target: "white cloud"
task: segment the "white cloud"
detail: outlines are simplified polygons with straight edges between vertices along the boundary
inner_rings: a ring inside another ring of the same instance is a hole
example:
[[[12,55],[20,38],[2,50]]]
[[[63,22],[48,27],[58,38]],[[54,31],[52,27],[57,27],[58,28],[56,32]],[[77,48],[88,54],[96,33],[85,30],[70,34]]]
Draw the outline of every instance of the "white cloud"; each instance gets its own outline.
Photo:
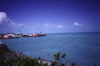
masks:
[[[8,18],[6,13],[4,12],[0,12],[0,24],[7,25],[9,26],[10,24],[10,26],[15,25],[17,24],[14,22],[9,18]]]
[[[61,25],[52,25],[48,23],[46,23],[45,25],[44,23],[44,28],[48,28],[46,27],[53,28],[63,28],[65,26]]]
[[[49,26],[49,23],[45,23],[47,24],[44,24],[44,26]]]
[[[75,22],[74,21],[74,25],[81,25],[79,23]]]
[[[23,23],[19,23],[18,26],[23,26],[24,24]]]
[[[57,25],[57,28],[63,28],[65,26],[61,25]]]
[[[0,25],[2,21],[7,19],[7,16],[5,12],[0,12]]]
[[[75,21],[73,25],[80,26],[84,26],[80,24],[76,22]]]
[[[44,24],[45,27],[55,27],[55,25],[52,25],[48,23]]]
[[[12,22],[9,23],[12,25],[16,25],[16,23],[12,21]]]
[[[0,12],[0,32],[11,32],[11,31],[13,32],[13,31],[16,31],[17,29],[23,29],[24,28],[25,29],[26,27],[29,27],[22,23],[17,23],[10,19],[9,17],[7,17],[7,14],[5,12]],[[25,28],[23,26],[25,26]],[[23,28],[22,27],[23,27]]]
[[[19,27],[20,25],[20,27],[24,25],[23,23],[17,23],[12,20],[8,17],[7,18],[7,14],[4,12],[0,12],[0,24],[2,25],[6,25],[7,27],[11,26],[9,27]]]

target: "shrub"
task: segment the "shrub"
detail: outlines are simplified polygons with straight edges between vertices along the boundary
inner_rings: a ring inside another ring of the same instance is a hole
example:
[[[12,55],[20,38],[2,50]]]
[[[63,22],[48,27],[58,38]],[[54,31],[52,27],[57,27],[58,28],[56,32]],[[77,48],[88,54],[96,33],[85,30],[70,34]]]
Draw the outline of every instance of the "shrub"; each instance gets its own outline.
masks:
[[[61,52],[57,52],[59,53],[54,54],[54,61],[51,60],[51,66],[57,66],[55,65],[59,66],[63,66],[67,65],[67,63],[63,63],[63,61],[61,61],[61,58],[65,58],[66,54],[64,52],[61,56]]]

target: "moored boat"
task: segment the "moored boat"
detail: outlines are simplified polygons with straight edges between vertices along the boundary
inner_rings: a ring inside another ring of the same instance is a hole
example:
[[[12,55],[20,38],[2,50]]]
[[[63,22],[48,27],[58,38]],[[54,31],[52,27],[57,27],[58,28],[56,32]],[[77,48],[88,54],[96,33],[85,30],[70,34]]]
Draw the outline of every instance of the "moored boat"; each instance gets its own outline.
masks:
[[[46,34],[39,34],[39,36],[46,36]]]
[[[44,34],[40,32],[41,33],[37,33],[29,34],[25,34],[21,37],[33,37],[42,36],[46,36],[46,34]]]
[[[34,34],[26,34],[21,37],[37,37],[39,35],[36,33],[32,33]]]
[[[46,36],[46,34],[44,34],[41,32],[37,35],[42,36]]]

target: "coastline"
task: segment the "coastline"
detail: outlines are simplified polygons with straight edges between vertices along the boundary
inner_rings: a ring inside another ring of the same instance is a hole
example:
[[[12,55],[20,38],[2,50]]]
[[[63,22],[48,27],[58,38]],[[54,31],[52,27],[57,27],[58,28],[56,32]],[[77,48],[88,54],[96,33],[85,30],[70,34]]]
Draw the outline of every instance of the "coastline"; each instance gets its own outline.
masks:
[[[0,56],[1,60],[2,58],[6,58],[3,60],[7,60],[11,58],[19,57],[21,55],[19,54],[14,51],[10,50],[7,46],[8,45],[6,45],[1,42],[0,43],[0,54],[1,52]],[[38,60],[39,64],[42,60],[42,64],[48,64],[48,66],[52,65],[50,64],[52,63],[45,61],[47,60],[39,59]],[[0,61],[1,64],[0,65],[2,65],[2,63]],[[5,65],[8,66],[10,64]]]
[[[2,53],[2,55],[0,55],[0,57],[1,59],[4,58],[4,60],[8,60],[12,58],[16,58],[16,57],[23,57],[24,56],[28,58],[32,58],[24,55],[22,55],[22,53],[19,54],[19,53],[17,53],[15,51],[10,50],[7,46],[8,46],[2,43],[0,44],[0,53]],[[38,63],[43,65],[51,66],[51,62],[46,61],[45,59],[41,59],[41,57],[38,58],[38,59],[36,59]],[[4,63],[3,64],[0,62],[0,65],[5,65],[5,66],[9,66],[9,64],[6,64]],[[70,65],[65,65],[65,66],[70,66]],[[35,58],[33,58],[34,60]],[[4,61],[4,62],[6,62]],[[1,60],[0,60],[1,61]]]

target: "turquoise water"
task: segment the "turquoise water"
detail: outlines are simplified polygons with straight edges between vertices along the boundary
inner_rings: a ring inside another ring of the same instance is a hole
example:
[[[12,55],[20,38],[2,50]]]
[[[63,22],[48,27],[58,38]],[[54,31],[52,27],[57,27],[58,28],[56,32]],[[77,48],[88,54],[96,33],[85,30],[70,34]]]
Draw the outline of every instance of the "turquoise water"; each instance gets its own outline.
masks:
[[[53,54],[59,52],[57,51],[61,51],[63,53],[65,52],[67,54],[65,60],[62,61],[67,62],[65,61],[69,60],[71,61],[67,63],[69,64],[73,62],[74,63],[76,63],[76,66],[94,66],[94,63],[98,66],[100,65],[100,33],[53,33],[51,34],[47,34],[47,36],[39,37],[25,37],[13,39],[0,39],[0,41],[7,45],[10,49],[15,51],[18,52],[20,51],[29,56],[35,57],[39,58],[37,57],[42,57],[43,59],[47,59],[49,58],[50,60],[53,59]],[[49,52],[49,56],[47,55]]]

